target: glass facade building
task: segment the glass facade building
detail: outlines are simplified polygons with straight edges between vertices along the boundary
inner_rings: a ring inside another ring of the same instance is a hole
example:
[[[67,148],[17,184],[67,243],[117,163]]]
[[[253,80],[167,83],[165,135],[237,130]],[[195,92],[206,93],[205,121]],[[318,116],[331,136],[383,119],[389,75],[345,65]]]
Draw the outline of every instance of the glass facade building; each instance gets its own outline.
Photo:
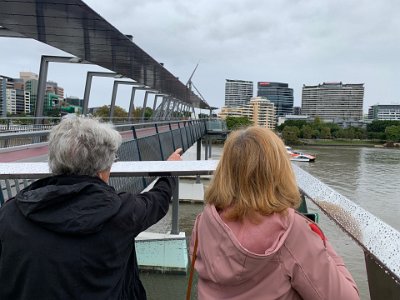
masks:
[[[293,105],[294,101],[293,94],[293,89],[289,88],[287,83],[273,82],[258,82],[257,89],[257,96],[266,98],[272,102],[275,107],[277,117],[286,115],[293,114]]]

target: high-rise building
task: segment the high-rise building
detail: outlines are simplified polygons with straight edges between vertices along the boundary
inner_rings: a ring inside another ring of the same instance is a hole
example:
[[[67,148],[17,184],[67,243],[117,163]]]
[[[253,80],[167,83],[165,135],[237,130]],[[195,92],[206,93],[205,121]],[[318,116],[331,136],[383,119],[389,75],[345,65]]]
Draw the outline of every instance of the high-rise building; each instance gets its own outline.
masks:
[[[30,95],[30,114],[33,115],[35,114],[37,98],[38,86],[38,80],[36,79],[30,79],[25,82],[25,89]]]
[[[23,80],[18,78],[12,78],[6,77],[6,107],[7,113],[14,115],[23,114],[29,114],[30,110],[30,93],[27,91],[25,89]]]
[[[252,120],[255,125],[272,129],[276,128],[275,127],[276,121],[276,109],[274,103],[268,99],[261,97],[253,97],[249,103],[252,108]]]
[[[257,89],[257,96],[263,97],[268,99],[275,105],[276,113],[277,117],[282,116],[288,115],[293,113],[293,89],[289,88],[287,83],[273,82],[258,82]]]
[[[7,115],[7,100],[6,95],[7,79],[6,77],[0,76],[0,117],[6,117]]]
[[[20,79],[22,79],[25,84],[26,82],[26,81],[34,79],[37,80],[39,79],[37,74],[36,74],[32,72],[20,72]]]
[[[253,95],[253,81],[234,80],[226,79],[225,88],[225,107],[232,107],[237,106],[244,105],[249,102]]]
[[[49,81],[46,84],[46,94],[48,93],[52,93],[57,95],[60,102],[64,100],[64,90],[62,87],[58,86],[58,84],[57,82]]]
[[[276,117],[274,104],[265,98],[259,97],[252,97],[248,103],[244,105],[239,106],[227,107],[222,107],[219,116],[223,119],[229,116],[236,117],[248,117],[253,123],[253,125],[263,127],[274,129],[276,123],[275,121]]]
[[[303,85],[302,94],[302,114],[313,117],[317,117],[317,116],[326,121],[335,122],[340,122],[345,120],[357,121],[362,119],[363,115],[363,108],[364,88],[364,84],[344,84],[341,82],[337,82],[333,83],[325,83],[314,86],[309,86]]]
[[[368,115],[368,119],[381,120],[400,120],[400,105],[397,105],[393,104],[391,105],[374,105],[369,108]]]

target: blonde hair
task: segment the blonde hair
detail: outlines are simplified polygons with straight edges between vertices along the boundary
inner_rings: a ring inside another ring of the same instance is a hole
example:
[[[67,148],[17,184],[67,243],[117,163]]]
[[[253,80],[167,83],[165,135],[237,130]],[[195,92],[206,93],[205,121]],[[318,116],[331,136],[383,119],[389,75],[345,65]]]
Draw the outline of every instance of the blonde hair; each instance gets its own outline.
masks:
[[[277,212],[283,212],[290,207],[298,207],[300,203],[300,196],[288,154],[282,141],[277,135],[267,128],[255,127],[250,127],[244,130],[240,130],[230,133],[225,143],[222,156],[216,170],[212,181],[205,194],[205,200],[207,204],[212,204],[219,210],[229,209],[226,215],[230,220],[241,220],[245,217],[250,217],[257,212],[262,215],[267,215]]]

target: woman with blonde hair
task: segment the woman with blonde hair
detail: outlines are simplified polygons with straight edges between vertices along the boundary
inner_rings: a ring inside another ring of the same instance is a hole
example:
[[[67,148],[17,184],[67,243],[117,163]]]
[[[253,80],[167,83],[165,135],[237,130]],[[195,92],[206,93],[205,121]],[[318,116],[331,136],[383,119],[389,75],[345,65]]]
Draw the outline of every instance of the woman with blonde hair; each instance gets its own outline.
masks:
[[[225,143],[222,156],[211,183],[205,195],[206,207],[196,220],[192,235],[191,250],[192,259],[196,247],[195,267],[198,274],[198,299],[229,299],[233,300],[276,299],[316,299],[360,299],[355,282],[343,263],[323,234],[315,224],[294,210],[300,203],[300,196],[291,164],[282,141],[269,129],[257,127],[251,127],[231,133]]]

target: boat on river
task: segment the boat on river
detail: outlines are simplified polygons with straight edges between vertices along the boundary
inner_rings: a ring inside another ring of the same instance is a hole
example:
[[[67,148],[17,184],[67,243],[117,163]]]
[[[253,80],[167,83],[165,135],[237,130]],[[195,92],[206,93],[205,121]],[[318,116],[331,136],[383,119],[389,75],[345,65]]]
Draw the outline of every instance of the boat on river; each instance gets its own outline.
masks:
[[[288,154],[290,156],[290,160],[292,161],[307,162],[314,162],[316,158],[316,156],[305,153],[295,150],[288,146],[285,146]]]

